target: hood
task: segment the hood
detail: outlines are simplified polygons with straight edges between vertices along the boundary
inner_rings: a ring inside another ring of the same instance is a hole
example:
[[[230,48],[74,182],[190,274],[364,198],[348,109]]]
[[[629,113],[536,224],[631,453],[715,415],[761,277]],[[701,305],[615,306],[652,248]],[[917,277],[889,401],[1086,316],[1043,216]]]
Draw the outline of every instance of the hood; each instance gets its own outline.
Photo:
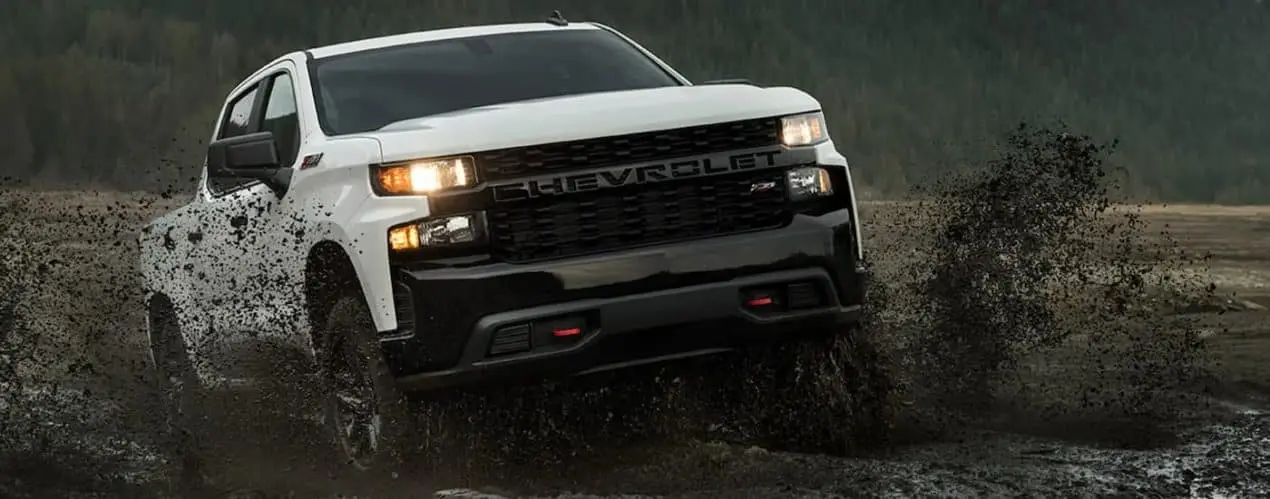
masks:
[[[380,141],[383,162],[458,154],[505,148],[635,133],[775,116],[819,110],[820,104],[805,92],[789,87],[763,88],[747,85],[701,85],[587,94],[501,104],[397,122],[376,131],[357,135]]]

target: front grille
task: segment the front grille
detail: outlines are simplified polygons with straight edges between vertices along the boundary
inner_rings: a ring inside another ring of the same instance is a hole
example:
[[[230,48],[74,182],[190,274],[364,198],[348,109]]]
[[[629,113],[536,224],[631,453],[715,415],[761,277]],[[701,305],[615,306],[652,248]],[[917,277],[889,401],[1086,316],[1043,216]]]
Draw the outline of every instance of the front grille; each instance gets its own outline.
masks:
[[[787,193],[782,170],[770,169],[671,182],[638,185],[553,197],[539,198],[495,206],[487,212],[491,255],[503,261],[518,262],[577,255],[679,240],[715,236],[780,227],[789,221],[790,213],[786,206]],[[754,192],[754,185],[772,182],[774,187]]]
[[[768,146],[779,145],[779,118],[763,118],[676,129],[514,148],[475,153],[475,160],[483,181],[498,181],[517,177],[666,159]]]

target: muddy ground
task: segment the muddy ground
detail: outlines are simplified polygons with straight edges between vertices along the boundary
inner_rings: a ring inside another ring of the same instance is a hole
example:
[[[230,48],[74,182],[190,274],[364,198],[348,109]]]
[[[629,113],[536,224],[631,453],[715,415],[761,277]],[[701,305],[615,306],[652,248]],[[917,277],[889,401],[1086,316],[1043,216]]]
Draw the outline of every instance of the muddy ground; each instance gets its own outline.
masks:
[[[1216,285],[1212,292],[1144,314],[1123,314],[1127,337],[1106,339],[1107,323],[1087,324],[1044,347],[1021,349],[989,384],[990,397],[975,409],[945,420],[954,411],[923,394],[920,376],[897,396],[901,409],[885,445],[863,448],[838,456],[772,450],[727,440],[708,431],[686,440],[660,437],[618,441],[602,429],[581,426],[570,438],[589,445],[570,456],[511,464],[445,465],[427,472],[385,476],[341,474],[312,451],[316,425],[301,414],[279,415],[249,396],[222,396],[208,403],[219,414],[208,430],[218,437],[218,458],[210,471],[225,497],[451,497],[544,496],[581,497],[641,494],[686,497],[1042,496],[1252,497],[1270,495],[1270,311],[1270,207],[1151,206],[1141,209],[1143,239],[1158,245],[1167,232],[1170,252],[1212,253],[1206,261],[1168,256],[1151,271],[1196,277]],[[4,236],[24,249],[10,256],[10,308],[7,359],[1,395],[0,497],[169,497],[156,478],[165,453],[155,440],[153,402],[140,375],[144,362],[143,318],[133,270],[136,232],[142,221],[181,201],[121,193],[52,192],[8,194],[6,212],[23,214]],[[886,334],[909,339],[908,352],[934,336],[913,333],[929,323],[911,319],[922,305],[903,299],[911,261],[931,258],[918,240],[929,237],[930,226],[911,222],[920,205],[871,202],[865,218],[877,271],[894,290],[885,319]],[[1124,346],[1170,342],[1173,337],[1194,337],[1186,372],[1170,368],[1178,351]],[[582,405],[598,413],[622,408]],[[1081,314],[1078,306],[1055,308]]]

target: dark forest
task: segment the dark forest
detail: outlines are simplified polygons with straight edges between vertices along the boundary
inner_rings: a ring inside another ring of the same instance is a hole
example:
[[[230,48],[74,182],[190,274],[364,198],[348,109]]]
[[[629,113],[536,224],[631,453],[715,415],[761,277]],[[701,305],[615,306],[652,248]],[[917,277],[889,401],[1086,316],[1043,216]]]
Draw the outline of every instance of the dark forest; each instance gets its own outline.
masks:
[[[293,49],[375,35],[476,23],[538,21],[557,8],[569,18],[607,23],[642,42],[693,79],[746,78],[765,84],[799,86],[822,100],[835,138],[872,194],[894,197],[945,172],[976,162],[1019,121],[1062,121],[1081,133],[1120,141],[1114,160],[1130,196],[1170,202],[1270,203],[1270,6],[1258,0],[956,0],[863,1],[859,0],[625,0],[341,0],[16,0],[0,3],[0,175],[39,188],[190,190],[224,92],[264,62]]]

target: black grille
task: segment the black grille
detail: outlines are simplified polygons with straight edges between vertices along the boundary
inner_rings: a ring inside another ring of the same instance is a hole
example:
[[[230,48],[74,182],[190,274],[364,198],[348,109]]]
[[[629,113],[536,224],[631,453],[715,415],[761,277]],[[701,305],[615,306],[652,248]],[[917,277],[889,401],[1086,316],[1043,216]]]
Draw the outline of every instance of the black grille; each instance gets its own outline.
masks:
[[[484,181],[495,181],[523,176],[657,160],[775,145],[779,143],[779,118],[763,118],[693,127],[531,146],[475,153],[476,164]]]
[[[527,351],[531,349],[531,326],[528,324],[522,324],[498,329],[494,334],[489,350],[491,356],[505,355]]]
[[[678,240],[721,235],[780,227],[789,221],[789,212],[786,206],[786,188],[781,169],[769,169],[757,171],[679,181],[615,188],[557,197],[547,197],[495,206],[487,212],[492,256],[504,261],[517,262],[576,255]]]

